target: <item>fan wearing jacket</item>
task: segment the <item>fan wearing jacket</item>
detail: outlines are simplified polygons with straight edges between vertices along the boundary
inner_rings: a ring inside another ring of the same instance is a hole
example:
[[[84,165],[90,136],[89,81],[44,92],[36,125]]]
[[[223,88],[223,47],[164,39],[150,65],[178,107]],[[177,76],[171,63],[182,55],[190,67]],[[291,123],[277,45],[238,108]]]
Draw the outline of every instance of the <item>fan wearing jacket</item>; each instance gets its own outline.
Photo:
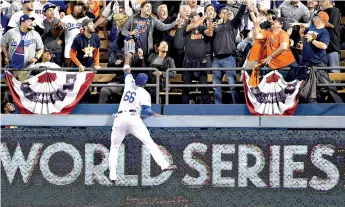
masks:
[[[155,71],[151,73],[149,77],[149,81],[153,81],[151,82],[156,84],[157,78],[156,79],[157,74],[160,79],[160,88],[164,88],[165,84],[165,80],[166,76],[170,78],[174,78],[176,75],[176,71],[171,71],[167,74],[166,71],[170,68],[176,68],[175,64],[173,59],[167,55],[169,50],[168,42],[162,41],[159,44],[158,49],[158,53],[152,53],[148,58],[147,63],[148,61],[148,66],[154,68],[156,68],[160,71]],[[156,94],[156,88],[151,88],[151,92],[150,90],[152,100],[155,100]]]

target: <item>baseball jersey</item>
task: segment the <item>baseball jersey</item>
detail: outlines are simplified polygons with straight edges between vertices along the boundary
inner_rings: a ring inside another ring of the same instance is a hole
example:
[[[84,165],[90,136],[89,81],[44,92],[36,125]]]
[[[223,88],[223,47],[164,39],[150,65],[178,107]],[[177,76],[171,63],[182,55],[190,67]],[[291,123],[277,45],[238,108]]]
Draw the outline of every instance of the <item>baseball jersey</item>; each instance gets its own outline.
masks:
[[[44,46],[42,40],[40,36],[36,31],[32,30],[27,33],[26,34],[24,38],[24,63],[23,67],[26,67],[31,63],[27,62],[37,54],[35,52],[45,47]],[[1,40],[1,46],[5,47],[9,47],[8,48],[10,58],[11,60],[15,52],[19,52],[17,50],[22,39],[22,35],[20,32],[19,27],[8,30]]]
[[[20,11],[16,12],[12,15],[8,24],[8,26],[13,28],[18,27],[20,26],[19,21],[20,21],[20,17],[24,15],[24,13],[23,11]],[[29,15],[29,17],[32,17],[36,19],[34,21],[40,28],[44,29],[43,23],[43,19],[41,19],[39,15],[38,16],[35,12],[31,12]]]
[[[65,36],[65,46],[64,57],[66,58],[70,58],[70,55],[69,55],[72,44],[75,37],[80,33],[80,28],[81,30],[82,26],[81,24],[83,20],[89,18],[85,16],[85,17],[79,19],[75,19],[72,15],[68,15],[64,17],[59,21],[66,23],[65,24],[64,32]]]
[[[78,34],[75,38],[72,44],[71,49],[77,51],[77,58],[81,63],[82,65],[86,67],[90,67],[95,63],[94,59],[97,54],[96,53],[97,50],[100,46],[100,37],[96,34],[91,34],[91,38],[87,38],[84,34]]]
[[[151,98],[149,93],[143,88],[135,85],[135,81],[131,73],[125,73],[125,85],[124,90],[119,107],[118,111],[124,111],[135,110],[139,113],[140,113],[142,109],[142,105],[151,106]]]

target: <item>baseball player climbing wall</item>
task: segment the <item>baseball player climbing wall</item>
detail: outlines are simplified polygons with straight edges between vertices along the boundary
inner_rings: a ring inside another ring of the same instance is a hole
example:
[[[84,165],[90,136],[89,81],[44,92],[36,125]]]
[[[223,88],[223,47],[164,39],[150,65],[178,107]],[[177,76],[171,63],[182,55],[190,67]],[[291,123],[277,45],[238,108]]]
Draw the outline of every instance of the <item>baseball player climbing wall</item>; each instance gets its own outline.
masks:
[[[175,171],[162,171],[139,140],[131,136],[126,137],[119,151],[117,174],[118,182],[114,185],[109,179],[108,161],[111,127],[66,128],[51,128],[19,127],[15,129],[3,129],[0,148],[1,164],[1,183],[2,193],[1,206],[54,206],[83,206],[87,205],[104,206],[246,206],[345,206],[344,174],[345,166],[344,158],[345,130],[275,130],[253,129],[192,130],[184,129],[155,129],[150,131],[154,141],[159,144],[166,157],[170,157],[179,168]]]

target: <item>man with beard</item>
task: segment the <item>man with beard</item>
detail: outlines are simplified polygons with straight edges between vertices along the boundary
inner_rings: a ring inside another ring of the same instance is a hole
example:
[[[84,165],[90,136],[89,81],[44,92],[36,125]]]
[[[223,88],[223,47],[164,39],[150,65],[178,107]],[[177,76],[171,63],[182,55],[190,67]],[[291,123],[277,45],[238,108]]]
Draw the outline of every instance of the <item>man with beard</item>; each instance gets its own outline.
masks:
[[[82,26],[81,24],[83,20],[88,19],[85,14],[84,8],[84,2],[82,1],[74,1],[69,3],[73,4],[72,5],[72,14],[70,14],[64,17],[60,20],[59,25],[58,27],[54,27],[53,32],[53,34],[58,34],[55,36],[60,36],[63,31],[64,31],[65,39],[65,51],[64,49],[65,64],[66,68],[71,66],[70,51],[74,38],[79,34],[80,34],[80,29]]]
[[[30,17],[25,14],[20,19],[20,28],[14,28],[10,30],[3,36],[1,44],[3,51],[5,55],[5,62],[10,68],[14,68],[19,70],[28,67],[31,63],[36,63],[43,53],[44,48],[42,40],[39,34],[34,30],[32,25],[34,18]]]
[[[20,22],[20,18],[25,14],[29,16],[30,18],[34,18],[35,20],[36,21],[32,22],[32,25],[36,31],[40,34],[43,34],[44,30],[43,22],[43,18],[42,20],[39,15],[38,15],[34,12],[33,1],[31,0],[24,0],[22,1],[23,5],[23,10],[21,11],[16,12],[12,15],[8,24],[8,27],[12,28],[19,27]]]
[[[99,64],[99,56],[100,40],[99,36],[95,33],[95,26],[92,20],[90,19],[86,19],[82,21],[82,26],[84,30],[85,31],[81,34],[77,35],[77,36],[74,40],[72,46],[71,45],[70,55],[72,62],[72,67],[78,67],[80,72],[84,71],[85,67],[94,67],[95,70],[99,70],[101,68]]]

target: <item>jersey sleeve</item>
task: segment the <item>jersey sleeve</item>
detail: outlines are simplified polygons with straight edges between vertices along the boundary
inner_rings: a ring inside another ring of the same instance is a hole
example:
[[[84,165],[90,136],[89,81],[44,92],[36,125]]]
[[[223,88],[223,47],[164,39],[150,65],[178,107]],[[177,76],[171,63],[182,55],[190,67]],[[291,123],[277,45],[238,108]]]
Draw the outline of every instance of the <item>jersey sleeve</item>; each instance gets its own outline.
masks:
[[[134,83],[134,79],[131,73],[127,72],[125,72],[124,76],[125,82],[125,86],[128,86],[133,84]]]
[[[147,93],[142,94],[142,95],[141,99],[142,98],[141,103],[142,107],[143,105],[147,106],[150,106],[151,108],[151,97],[149,93],[145,91]]]

